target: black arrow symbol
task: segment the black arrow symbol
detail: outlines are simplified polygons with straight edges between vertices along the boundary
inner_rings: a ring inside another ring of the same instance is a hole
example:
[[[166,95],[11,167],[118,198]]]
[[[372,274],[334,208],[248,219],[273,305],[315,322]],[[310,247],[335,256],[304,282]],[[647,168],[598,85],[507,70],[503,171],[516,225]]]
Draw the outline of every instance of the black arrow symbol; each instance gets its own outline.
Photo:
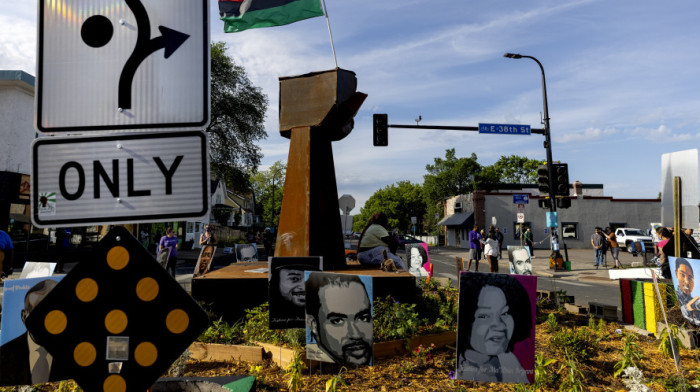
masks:
[[[125,0],[127,5],[135,15],[137,27],[137,41],[134,49],[121,72],[118,89],[118,104],[120,109],[131,109],[131,93],[133,78],[138,68],[143,61],[157,50],[164,49],[164,58],[167,59],[189,38],[189,35],[163,26],[158,26],[161,36],[151,39],[150,36],[150,21],[146,10],[139,0]]]

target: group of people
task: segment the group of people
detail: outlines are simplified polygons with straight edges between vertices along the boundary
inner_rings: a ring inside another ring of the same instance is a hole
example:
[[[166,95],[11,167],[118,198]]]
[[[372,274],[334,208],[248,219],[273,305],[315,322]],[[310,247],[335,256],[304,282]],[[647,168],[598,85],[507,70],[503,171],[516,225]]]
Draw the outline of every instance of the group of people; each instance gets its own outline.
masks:
[[[498,261],[501,257],[502,253],[502,248],[504,237],[499,228],[490,225],[487,235],[482,228],[480,231],[478,225],[475,225],[469,233],[469,257],[467,269],[469,271],[473,262],[475,262],[475,271],[478,271],[479,261],[482,257],[488,261],[490,272],[494,273],[498,273]]]
[[[619,259],[619,254],[620,248],[615,234],[610,227],[606,227],[604,230],[600,227],[596,227],[593,234],[591,236],[591,244],[595,251],[595,260],[594,265],[597,269],[601,266],[607,267],[607,260],[606,255],[608,250],[610,250],[611,255],[615,263],[613,269],[622,268]]]

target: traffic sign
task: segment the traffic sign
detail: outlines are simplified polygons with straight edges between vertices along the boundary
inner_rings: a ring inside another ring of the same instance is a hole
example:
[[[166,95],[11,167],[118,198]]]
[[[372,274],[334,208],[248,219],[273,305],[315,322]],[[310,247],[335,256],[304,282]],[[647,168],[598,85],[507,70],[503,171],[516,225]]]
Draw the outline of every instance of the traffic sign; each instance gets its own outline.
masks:
[[[513,204],[529,204],[529,195],[525,194],[514,194],[513,197]]]
[[[210,94],[209,85],[209,2],[205,0],[148,0],[128,0],[116,6],[114,0],[93,0],[87,8],[83,0],[64,0],[58,7],[50,1],[39,1],[36,101],[36,128],[43,132],[71,132],[93,130],[168,128],[205,128],[209,121]]]
[[[502,124],[495,124],[479,123],[478,127],[480,134],[501,134],[524,135],[531,135],[531,127],[528,125]]]
[[[525,211],[525,204],[518,204],[518,208],[517,206],[518,213],[524,213]]]
[[[60,226],[77,226],[128,222],[132,223],[205,218],[209,210],[209,183],[206,135],[200,131],[183,132],[147,134],[141,133],[95,137],[40,138],[35,140],[32,146],[32,221],[37,227]]]
[[[339,199],[339,205],[340,209],[344,212],[345,215],[349,214],[349,213],[355,206],[355,200],[352,196],[348,194],[343,194]]]
[[[91,250],[88,258],[74,267],[27,316],[26,325],[31,336],[53,356],[53,361],[62,365],[66,378],[73,378],[84,391],[146,391],[208,325],[208,316],[192,297],[180,286],[126,228],[116,226]]]
[[[516,223],[524,223],[525,221],[525,217],[524,213],[517,213],[516,217],[517,217]]]

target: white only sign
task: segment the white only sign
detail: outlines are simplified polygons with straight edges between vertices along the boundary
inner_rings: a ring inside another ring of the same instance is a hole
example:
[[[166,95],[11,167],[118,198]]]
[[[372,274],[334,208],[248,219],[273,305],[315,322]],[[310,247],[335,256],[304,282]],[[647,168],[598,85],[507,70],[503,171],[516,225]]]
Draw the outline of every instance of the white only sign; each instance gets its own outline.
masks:
[[[32,223],[38,227],[61,226],[79,226],[130,222],[128,223],[201,219],[209,213],[209,184],[206,136],[201,130],[171,133],[136,133],[95,137],[40,138],[35,140],[32,146]]]
[[[210,107],[209,72],[209,0],[62,0],[39,0],[36,99],[36,128],[43,132],[63,132],[165,128],[179,128],[202,129],[208,124]]]

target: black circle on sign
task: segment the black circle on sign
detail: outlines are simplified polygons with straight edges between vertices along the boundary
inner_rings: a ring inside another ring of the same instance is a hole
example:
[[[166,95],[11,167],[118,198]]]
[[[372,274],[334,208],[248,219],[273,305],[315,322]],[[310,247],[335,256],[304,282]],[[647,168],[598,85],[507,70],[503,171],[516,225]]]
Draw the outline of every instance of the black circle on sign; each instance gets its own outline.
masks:
[[[86,44],[92,47],[96,48],[104,46],[111,40],[113,33],[113,26],[111,22],[107,17],[100,15],[94,15],[85,20],[81,29],[81,37]]]

